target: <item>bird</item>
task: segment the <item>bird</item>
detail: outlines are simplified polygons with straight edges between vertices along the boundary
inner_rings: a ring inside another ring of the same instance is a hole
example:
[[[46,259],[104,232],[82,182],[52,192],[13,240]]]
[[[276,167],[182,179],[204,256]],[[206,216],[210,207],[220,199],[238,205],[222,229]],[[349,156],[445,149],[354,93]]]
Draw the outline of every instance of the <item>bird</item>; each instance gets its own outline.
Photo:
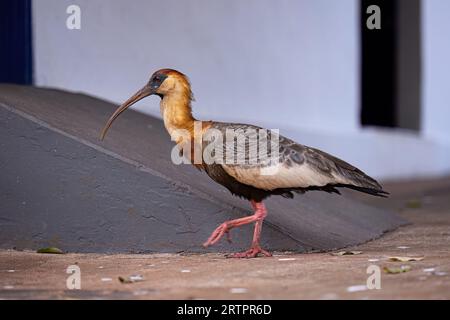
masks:
[[[207,135],[212,131],[226,137],[227,132],[239,132],[247,138],[259,130],[265,129],[254,125],[213,121],[200,121],[193,117],[192,107],[193,95],[190,82],[186,75],[174,69],[160,69],[152,74],[149,80],[143,87],[116,109],[107,121],[101,132],[100,139],[104,139],[107,132],[116,118],[133,104],[150,95],[160,96],[160,111],[166,129],[182,155],[186,158],[198,169],[205,172],[210,178],[227,189],[234,195],[249,200],[254,214],[224,222],[217,227],[202,246],[207,247],[215,244],[225,236],[231,241],[230,231],[234,228],[254,223],[253,239],[249,249],[228,255],[233,258],[254,258],[260,256],[271,257],[271,253],[261,247],[260,240],[263,222],[268,212],[264,202],[268,197],[276,195],[291,199],[296,194],[303,194],[308,191],[320,191],[339,194],[341,188],[351,189],[375,196],[386,197],[389,193],[383,190],[382,186],[375,180],[356,167],[336,157],[318,149],[297,143],[290,139],[268,130],[266,136],[277,141],[276,146],[266,153],[270,156],[252,155],[246,150],[242,151],[242,144],[250,148],[255,146],[257,139],[245,139],[239,143],[234,140],[230,143],[217,143],[215,150],[220,155],[212,160],[200,152],[200,159],[195,159],[197,150],[206,150],[206,142],[211,140]],[[239,162],[221,161],[224,154],[241,157],[244,161]]]

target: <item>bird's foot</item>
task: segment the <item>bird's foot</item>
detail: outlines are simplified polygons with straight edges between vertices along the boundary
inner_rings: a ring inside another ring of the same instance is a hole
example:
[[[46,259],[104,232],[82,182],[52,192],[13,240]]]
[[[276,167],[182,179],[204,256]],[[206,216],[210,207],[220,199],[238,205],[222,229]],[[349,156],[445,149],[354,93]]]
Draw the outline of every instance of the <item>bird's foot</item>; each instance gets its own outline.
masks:
[[[207,247],[216,243],[221,239],[223,235],[227,234],[227,241],[231,243],[230,227],[227,222],[220,224],[220,226],[216,228],[208,239],[202,246]]]
[[[271,253],[265,250],[258,246],[254,247],[253,247],[246,251],[227,255],[227,258],[254,258],[258,257],[259,254],[261,254],[266,257],[271,257],[272,255]]]

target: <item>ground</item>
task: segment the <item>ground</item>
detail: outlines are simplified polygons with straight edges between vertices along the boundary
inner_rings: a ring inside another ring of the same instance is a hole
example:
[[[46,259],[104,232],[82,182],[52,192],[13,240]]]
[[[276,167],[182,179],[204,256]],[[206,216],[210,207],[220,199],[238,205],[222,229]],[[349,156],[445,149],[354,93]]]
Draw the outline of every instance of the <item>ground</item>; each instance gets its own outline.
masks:
[[[225,258],[224,254],[185,255],[167,254],[118,254],[114,255],[94,254],[69,254],[59,255],[0,250],[0,299],[78,299],[82,298],[111,299],[450,299],[450,179],[385,184],[393,196],[389,199],[370,198],[352,193],[351,195],[374,205],[393,209],[412,223],[378,239],[346,250],[361,251],[358,255],[335,256],[328,253],[311,253],[305,254],[277,253],[271,258],[263,258],[238,260]],[[66,284],[68,265],[78,265],[81,271],[81,290],[68,290]],[[366,270],[371,264],[381,268],[381,289],[369,290],[366,285],[369,275]],[[422,261],[396,262],[388,260],[392,256],[423,257]],[[411,271],[395,274],[388,274],[383,271],[384,267],[397,268],[409,266]],[[142,281],[131,283],[120,283],[119,277],[127,278],[132,275],[142,275]]]

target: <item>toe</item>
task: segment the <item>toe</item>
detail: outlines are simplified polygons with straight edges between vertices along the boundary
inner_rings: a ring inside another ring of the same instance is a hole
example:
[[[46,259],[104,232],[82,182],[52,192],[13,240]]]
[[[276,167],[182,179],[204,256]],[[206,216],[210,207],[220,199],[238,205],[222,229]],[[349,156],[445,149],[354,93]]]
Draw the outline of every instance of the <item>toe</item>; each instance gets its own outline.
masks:
[[[266,257],[271,257],[272,255],[271,253],[267,251],[257,247],[256,248],[252,248],[246,251],[237,253],[230,254],[225,257],[230,258],[254,258],[258,257],[259,254],[261,254]]]
[[[263,249],[260,249],[260,253],[267,257],[272,257],[272,254],[269,252]]]

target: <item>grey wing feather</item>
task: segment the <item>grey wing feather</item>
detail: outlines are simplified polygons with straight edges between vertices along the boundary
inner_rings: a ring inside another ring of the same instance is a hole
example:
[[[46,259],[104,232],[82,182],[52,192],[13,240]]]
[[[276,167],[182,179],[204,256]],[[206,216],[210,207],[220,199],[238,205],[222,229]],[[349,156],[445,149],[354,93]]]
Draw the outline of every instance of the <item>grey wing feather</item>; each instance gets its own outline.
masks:
[[[212,128],[218,130],[225,138],[227,129],[238,133],[244,138],[233,143],[224,143],[221,149],[223,160],[222,166],[226,172],[242,183],[254,186],[262,189],[269,190],[280,188],[288,188],[322,186],[330,184],[341,185],[352,185],[358,187],[381,190],[381,186],[373,179],[355,167],[344,161],[320,150],[299,144],[287,138],[265,129],[253,125],[222,123],[214,123]],[[248,151],[257,148],[259,141],[255,133],[259,130],[266,131],[268,140],[277,137],[279,152],[275,154],[271,152],[270,141],[266,153],[257,152],[256,154]],[[279,164],[277,174],[272,176],[261,175],[261,169]],[[235,157],[243,155],[241,150],[245,150],[244,162],[236,163],[227,161],[226,154],[231,154]]]
[[[210,129],[218,130],[224,139],[226,139],[228,134],[235,134],[235,139],[231,141],[227,140],[223,143],[219,149],[220,153],[217,158],[221,158],[223,162],[230,166],[238,165],[247,168],[254,168],[263,166],[271,155],[270,148],[268,148],[268,153],[258,153],[258,144],[260,140],[258,135],[261,130],[267,132],[269,136],[268,139],[270,139],[271,131],[253,125],[229,123],[221,123],[215,122]]]
[[[357,168],[346,162],[327,153],[317,149],[310,148],[310,153],[314,153],[316,155],[321,155],[318,157],[310,157],[311,161],[318,158],[325,163],[329,162],[332,170],[336,170],[339,174],[349,180],[353,185],[366,188],[371,188],[379,190],[383,190],[382,189],[381,185],[374,179],[367,175],[363,172]]]
[[[306,163],[316,170],[318,174],[330,177],[341,177],[334,183],[339,184],[345,183],[360,187],[382,190],[382,188],[377,181],[367,175],[359,169],[344,161],[327,153],[317,149],[299,144],[285,137],[281,137],[280,146],[280,153],[283,157],[281,161],[288,164],[291,163],[301,164]]]

